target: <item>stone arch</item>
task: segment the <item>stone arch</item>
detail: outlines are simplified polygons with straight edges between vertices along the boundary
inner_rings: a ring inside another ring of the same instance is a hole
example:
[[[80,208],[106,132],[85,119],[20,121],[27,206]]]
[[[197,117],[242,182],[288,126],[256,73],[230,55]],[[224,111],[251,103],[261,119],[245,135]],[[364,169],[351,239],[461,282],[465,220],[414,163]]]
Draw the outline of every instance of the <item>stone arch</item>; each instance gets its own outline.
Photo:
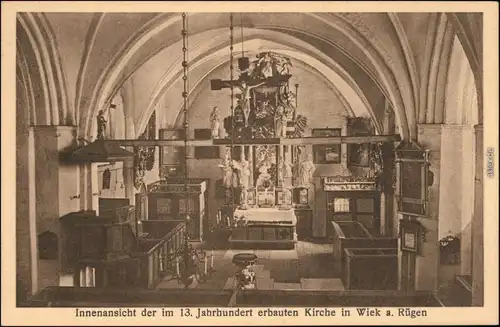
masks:
[[[35,67],[29,65],[30,74],[32,81],[32,85],[41,88],[40,93],[36,90],[34,96],[39,96],[42,98],[36,99],[36,107],[31,110],[39,110],[38,114],[33,113],[34,120],[33,123],[37,125],[65,125],[74,123],[70,109],[66,89],[66,83],[60,61],[60,59],[55,38],[49,24],[43,15],[36,13],[20,13],[18,16],[18,44],[20,51],[24,56],[19,59],[22,61],[37,63]]]
[[[326,19],[317,15],[306,13],[305,16],[309,19],[321,21],[347,36],[354,44],[358,46],[371,61],[377,71],[379,84],[383,87],[396,113],[396,117],[400,126],[401,133],[405,139],[410,136],[410,125],[413,136],[416,129],[413,99],[403,99],[401,93],[405,93],[407,87],[405,80],[399,81],[384,59],[384,55],[378,52],[376,48],[361,33],[341,19],[331,15],[331,19]],[[95,110],[105,105],[109,98],[109,92],[113,87],[120,73],[130,59],[147,40],[152,37],[164,29],[174,24],[179,22],[180,18],[178,14],[177,16],[166,16],[154,19],[155,23],[148,24],[149,26],[142,29],[137,35],[135,39],[128,44],[128,48],[123,50],[123,56],[118,56],[102,76],[92,97],[92,101],[89,107]],[[89,132],[93,113],[87,113],[86,122],[83,127],[87,133]],[[291,28],[276,24],[270,27],[276,29],[287,30]],[[227,23],[219,21],[215,23],[221,27]],[[301,33],[307,33],[311,37],[319,37],[313,35],[307,31],[302,30]],[[218,27],[216,26],[204,26],[208,29]],[[262,28],[271,28],[268,26],[256,26]],[[407,115],[411,121],[408,123]],[[329,40],[323,40],[331,43]]]
[[[374,115],[370,115],[371,108],[368,103],[366,110],[360,110],[360,108],[356,108],[356,112],[346,98],[334,83],[331,78],[326,77],[324,71],[315,68],[302,60],[292,56],[289,57],[300,62],[314,75],[321,78],[326,83],[328,88],[334,93],[341,103],[348,116],[352,117],[361,112],[365,115],[370,116],[375,119]],[[191,89],[189,93],[189,99],[190,103],[194,103],[202,90],[200,86],[206,81],[208,76],[221,67],[225,65],[229,65],[229,60],[224,60],[216,63],[216,65],[211,67],[209,71],[204,74],[202,78],[198,78],[196,84]],[[173,107],[174,108],[178,108],[172,112],[172,115],[176,115],[174,122],[174,126],[182,127],[182,119],[183,99],[179,95],[179,99]],[[172,82],[167,85],[164,85],[164,91],[161,96],[162,97],[166,96],[166,92],[171,89],[175,90],[178,88],[175,86],[182,82],[181,76],[177,76]],[[268,50],[286,55],[290,55],[291,52],[274,49],[268,49]],[[380,133],[379,125],[378,123],[376,132]],[[140,126],[143,126],[144,122],[142,120]],[[358,103],[362,103],[362,99],[361,101]]]
[[[457,36],[453,41],[453,45],[451,50],[446,83],[442,87],[445,91],[444,117],[443,121],[445,124],[472,125],[479,123],[479,108],[477,100],[477,92],[472,68],[461,44]]]
[[[479,124],[482,124],[483,118],[483,109],[482,104],[483,88],[482,84],[483,74],[483,18],[482,13],[447,13],[446,15],[450,18],[462,47],[467,58],[475,79],[478,107],[478,114]]]
[[[340,71],[339,75],[337,69],[333,69],[320,59],[316,59],[308,55],[301,55],[300,51],[289,50],[273,49],[273,51],[287,55],[291,58],[305,62],[312,62],[316,66],[320,65],[322,73],[330,84],[343,84],[342,89],[343,93],[348,94],[351,98],[358,97],[361,105],[368,110],[367,115],[372,117],[377,127],[377,132],[381,132],[381,127],[372,107],[362,92],[350,76],[345,72]],[[138,123],[138,131],[142,130],[147,122],[149,116],[165,93],[169,89],[181,81],[180,59],[179,64],[172,66],[178,67],[177,71],[166,74],[158,84],[146,110],[144,110]],[[218,52],[213,52],[200,55],[200,60],[191,64],[191,69],[203,63],[213,59],[215,63],[210,66],[204,77],[195,82],[195,87],[190,90],[193,91],[209,73],[228,61],[225,55],[229,50],[227,46],[224,48],[218,48]],[[180,108],[181,104],[179,98],[179,104],[174,106],[175,109]],[[177,110],[172,114],[177,115]],[[257,38],[253,40],[261,40],[261,38]],[[247,40],[247,44],[252,40]],[[331,77],[336,74],[336,78]],[[240,46],[236,43],[235,47]]]
[[[89,59],[91,53],[94,47],[95,41],[99,27],[105,14],[103,13],[96,13],[93,17],[91,22],[89,26],[85,42],[84,50],[80,64],[80,66],[77,77],[74,104],[75,118],[77,123],[80,123],[81,119],[80,114],[80,107],[82,94],[82,90],[83,86]]]

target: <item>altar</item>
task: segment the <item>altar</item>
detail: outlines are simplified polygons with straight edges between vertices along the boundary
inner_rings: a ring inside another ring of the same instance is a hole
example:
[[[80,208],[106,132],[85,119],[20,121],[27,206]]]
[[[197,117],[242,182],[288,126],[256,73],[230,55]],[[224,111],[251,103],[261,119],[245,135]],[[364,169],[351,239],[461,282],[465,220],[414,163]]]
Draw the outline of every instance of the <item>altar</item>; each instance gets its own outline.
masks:
[[[236,210],[234,214],[234,224],[231,236],[229,240],[232,248],[289,249],[293,249],[297,241],[296,228],[297,218],[293,209],[289,209],[285,210],[276,208],[253,208],[245,210]]]
[[[312,158],[304,146],[281,144],[281,140],[289,138],[301,138],[307,127],[307,118],[297,112],[297,83],[293,93],[290,87],[290,59],[272,51],[257,54],[257,59],[250,63],[249,58],[242,58],[238,62],[240,73],[239,79],[223,80],[211,80],[211,90],[231,89],[231,115],[222,119],[227,139],[231,141],[222,151],[222,157],[218,166],[221,170],[220,194],[224,194],[221,211],[225,212],[225,217],[221,220],[228,223],[231,234],[229,241],[231,247],[281,249],[293,249],[297,240],[296,231],[297,219],[293,207],[309,208],[308,192],[312,187],[312,178],[315,167]],[[210,119],[213,139],[225,138],[220,133],[220,124],[219,109],[214,106]],[[296,193],[300,193],[300,199],[295,202],[292,196]],[[233,91],[237,100],[234,104]]]

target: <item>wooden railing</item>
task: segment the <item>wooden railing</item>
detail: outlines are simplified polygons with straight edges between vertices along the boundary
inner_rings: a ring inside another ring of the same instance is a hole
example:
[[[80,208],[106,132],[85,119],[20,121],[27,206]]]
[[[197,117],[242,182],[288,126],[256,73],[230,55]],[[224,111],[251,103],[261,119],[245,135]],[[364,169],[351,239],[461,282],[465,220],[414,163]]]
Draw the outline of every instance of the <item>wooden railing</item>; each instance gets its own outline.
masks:
[[[151,289],[156,287],[157,285],[168,273],[175,274],[176,272],[175,254],[181,249],[186,231],[186,226],[184,222],[174,221],[149,220],[141,222],[142,227],[143,237],[139,238],[138,251],[138,256],[140,259],[141,285]]]

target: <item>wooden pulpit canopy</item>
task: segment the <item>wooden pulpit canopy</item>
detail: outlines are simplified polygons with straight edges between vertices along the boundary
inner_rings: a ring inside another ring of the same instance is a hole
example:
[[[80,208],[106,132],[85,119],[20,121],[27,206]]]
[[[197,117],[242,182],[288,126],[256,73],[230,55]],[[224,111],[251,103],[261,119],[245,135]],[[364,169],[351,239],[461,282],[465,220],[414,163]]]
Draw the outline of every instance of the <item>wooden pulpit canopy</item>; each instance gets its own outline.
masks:
[[[120,145],[113,142],[109,142],[104,140],[97,140],[93,142],[85,145],[76,149],[69,153],[66,153],[64,156],[67,160],[77,162],[112,162],[129,160],[134,158],[134,153],[131,152],[120,147]]]

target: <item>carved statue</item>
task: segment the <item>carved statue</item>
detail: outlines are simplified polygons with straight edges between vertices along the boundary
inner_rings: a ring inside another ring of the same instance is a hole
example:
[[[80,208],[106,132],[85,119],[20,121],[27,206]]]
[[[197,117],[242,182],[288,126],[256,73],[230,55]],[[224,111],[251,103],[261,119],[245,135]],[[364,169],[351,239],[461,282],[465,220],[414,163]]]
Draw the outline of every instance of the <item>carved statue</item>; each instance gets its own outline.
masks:
[[[250,91],[255,88],[260,86],[266,83],[265,81],[259,83],[254,85],[248,85],[245,81],[241,81],[238,85],[237,83],[236,86],[241,92],[241,99],[244,100],[250,101],[251,99],[251,95]]]
[[[250,174],[251,176],[250,166],[249,162],[245,158],[243,154],[239,162],[233,160],[233,167],[236,169],[238,177],[238,184],[240,188],[241,192],[241,205],[244,210],[246,208],[247,200],[247,189],[249,188]]]
[[[245,81],[241,81],[238,85],[237,83],[236,86],[241,92],[237,97],[239,96],[239,99],[238,104],[240,105],[244,115],[245,121],[245,126],[249,125],[248,124],[248,120],[250,112],[250,110],[251,90],[264,84],[265,84],[265,81],[254,85],[248,85]]]
[[[256,59],[253,63],[254,67],[253,72],[253,78],[266,78],[271,77],[275,74],[284,75],[289,75],[292,65],[290,59],[279,54],[272,52],[265,52],[257,55]]]
[[[97,116],[97,139],[99,140],[103,140],[106,128],[107,122],[104,117],[104,113],[103,110],[100,110]]]
[[[217,106],[215,106],[210,116],[211,135],[213,139],[219,139],[220,137],[220,121],[219,110]]]
[[[251,171],[249,162],[243,157],[238,164],[239,180],[239,184],[241,188],[248,189],[250,180]]]
[[[293,176],[292,167],[293,169],[291,162],[288,160],[286,159],[282,161],[282,169],[284,185],[287,186],[291,186],[291,180]]]
[[[301,163],[299,169],[299,178],[298,182],[299,186],[305,187],[309,186],[312,181],[313,175],[315,168],[315,164],[314,166],[312,155],[308,153],[307,158],[307,159],[302,162]]]
[[[287,118],[285,114],[284,107],[280,106],[278,106],[276,110],[274,119],[275,125],[275,137],[277,138],[286,136],[286,134]]]
[[[259,168],[259,176],[257,181],[257,185],[262,185],[262,182],[266,180],[269,180],[271,176],[268,171],[271,166],[271,165],[268,159],[267,158],[263,160]]]
[[[292,65],[290,59],[285,57],[279,57],[279,59],[277,61],[277,70],[279,74],[284,75],[289,75],[290,73],[290,67],[292,67]]]
[[[227,151],[224,158],[222,160],[221,164],[218,165],[222,170],[223,183],[224,187],[229,188],[233,187],[233,169],[232,162],[230,158],[229,152]]]
[[[273,75],[273,61],[274,61],[271,53],[270,52],[266,52],[257,55],[257,59],[254,62],[254,78],[265,78],[272,77]]]

